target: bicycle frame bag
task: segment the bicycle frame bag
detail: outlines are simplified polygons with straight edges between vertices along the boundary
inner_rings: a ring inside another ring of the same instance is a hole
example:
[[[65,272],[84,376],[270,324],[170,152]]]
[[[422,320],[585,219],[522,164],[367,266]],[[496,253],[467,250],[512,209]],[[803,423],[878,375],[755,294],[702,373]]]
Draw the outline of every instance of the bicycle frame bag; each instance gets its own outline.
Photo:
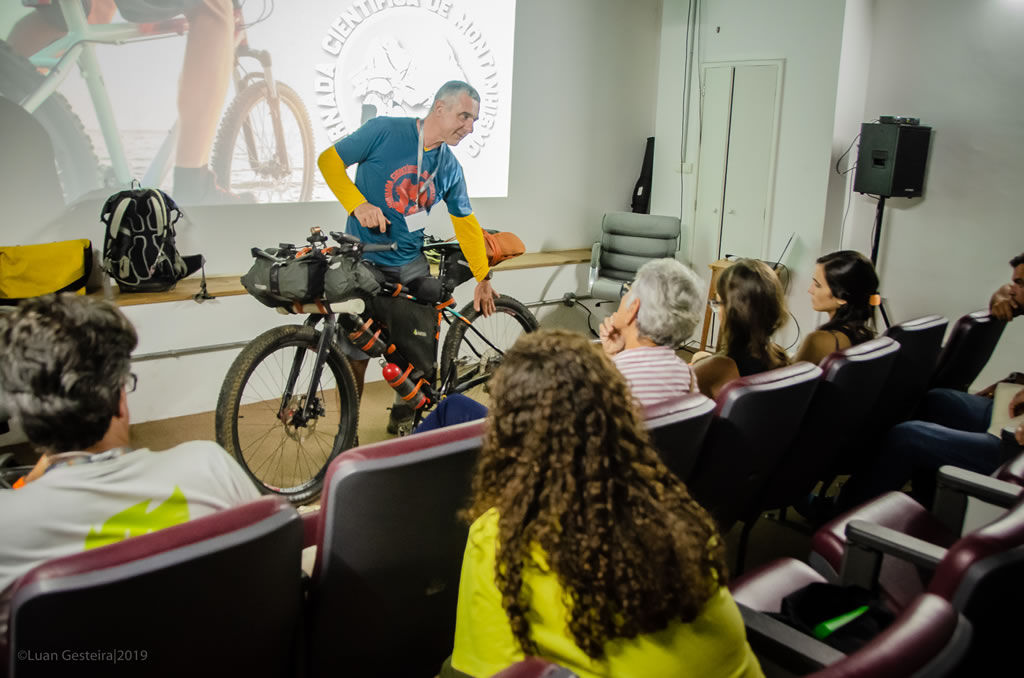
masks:
[[[44,244],[4,247],[0,247],[0,305],[15,305],[24,299],[52,293],[67,292],[85,293],[85,286],[91,272],[93,260],[91,242],[87,239],[77,239]]]
[[[170,197],[158,189],[142,188],[133,182],[133,188],[113,194],[105,203],[101,211],[101,220],[105,225],[103,257],[103,269],[116,281],[121,292],[153,292],[171,290],[179,280],[202,268],[204,260],[201,254],[182,257],[176,248],[174,225],[183,214]]]
[[[434,306],[421,304],[401,297],[377,297],[369,299],[368,310],[374,319],[386,327],[391,341],[396,347],[401,355],[426,377],[429,381],[433,381],[436,370],[436,362],[439,328],[439,312]]]
[[[241,279],[241,283],[249,293],[266,306],[289,309],[323,298],[325,271],[327,267],[327,258],[318,251],[306,250],[300,254],[290,248],[270,248],[263,250],[254,247],[251,251],[256,260],[250,269]]]

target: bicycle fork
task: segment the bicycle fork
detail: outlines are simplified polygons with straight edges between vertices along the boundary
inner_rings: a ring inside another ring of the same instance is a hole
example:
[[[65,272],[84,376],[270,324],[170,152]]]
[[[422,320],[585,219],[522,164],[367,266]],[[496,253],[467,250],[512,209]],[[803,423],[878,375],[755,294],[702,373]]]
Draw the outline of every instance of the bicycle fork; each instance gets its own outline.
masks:
[[[286,426],[303,427],[312,419],[323,414],[317,393],[321,376],[326,360],[326,355],[335,332],[336,322],[334,315],[323,316],[325,324],[321,331],[309,386],[300,410],[296,411],[289,409],[297,384],[298,378],[307,352],[304,347],[297,347],[278,412],[278,417]],[[321,319],[317,316],[311,316],[304,323],[313,328]]]
[[[250,57],[256,59],[263,68],[263,78],[267,88],[267,100],[270,110],[276,149],[275,160],[282,175],[287,175],[290,171],[289,161],[286,150],[283,125],[280,113],[280,99],[276,83],[273,75],[271,55],[267,51],[253,49],[243,44],[236,49],[236,65],[240,57]],[[255,170],[259,169],[260,161],[257,153],[255,135],[250,121],[247,116],[242,125],[242,132],[246,145],[250,166]],[[246,82],[236,75],[235,81],[236,89],[239,93]]]

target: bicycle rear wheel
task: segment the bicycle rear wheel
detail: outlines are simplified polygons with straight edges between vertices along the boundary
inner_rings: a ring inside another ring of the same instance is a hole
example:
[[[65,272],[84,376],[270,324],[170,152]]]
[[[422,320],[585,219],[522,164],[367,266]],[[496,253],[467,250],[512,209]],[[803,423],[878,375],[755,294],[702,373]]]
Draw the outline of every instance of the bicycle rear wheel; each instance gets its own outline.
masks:
[[[473,309],[472,301],[459,312],[469,323],[457,321],[449,329],[442,348],[440,377],[442,385],[454,379],[456,386],[453,392],[460,392],[483,404],[488,405],[486,382],[501,363],[505,351],[512,346],[521,335],[538,329],[539,323],[530,311],[516,299],[501,295],[496,301],[496,312],[487,318]]]
[[[315,163],[315,154],[313,134],[308,112],[297,92],[283,83],[275,83],[279,98],[278,107],[285,148],[279,148],[274,127],[274,115],[265,81],[258,80],[240,91],[226,111],[213,148],[211,165],[220,185],[233,193],[254,193],[259,203],[308,201],[312,197]],[[281,159],[287,157],[287,169]]]
[[[355,444],[358,420],[358,401],[353,374],[345,357],[332,345],[328,351],[308,420],[302,422],[296,414],[301,412],[307,396],[315,364],[320,332],[308,326],[291,325],[272,329],[258,336],[237,357],[228,372],[221,390],[216,411],[217,441],[234,456],[263,493],[279,493],[298,505],[319,497],[327,466],[339,452]],[[292,368],[297,362],[298,376],[288,398],[284,398]]]

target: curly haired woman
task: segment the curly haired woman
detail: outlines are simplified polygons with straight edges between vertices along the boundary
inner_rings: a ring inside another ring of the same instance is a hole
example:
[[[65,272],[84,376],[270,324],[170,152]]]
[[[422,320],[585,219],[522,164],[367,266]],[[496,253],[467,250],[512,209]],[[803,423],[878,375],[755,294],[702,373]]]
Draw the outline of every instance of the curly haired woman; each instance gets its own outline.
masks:
[[[523,336],[508,353],[491,383],[492,405],[488,428],[472,484],[472,501],[466,515],[472,522],[464,558],[451,669],[474,676],[489,676],[528,655],[554,660],[584,677],[761,676],[761,670],[746,641],[742,619],[726,587],[725,549],[709,514],[690,497],[684,485],[662,465],[633,406],[627,384],[598,346],[579,335],[563,331],[541,331]]]

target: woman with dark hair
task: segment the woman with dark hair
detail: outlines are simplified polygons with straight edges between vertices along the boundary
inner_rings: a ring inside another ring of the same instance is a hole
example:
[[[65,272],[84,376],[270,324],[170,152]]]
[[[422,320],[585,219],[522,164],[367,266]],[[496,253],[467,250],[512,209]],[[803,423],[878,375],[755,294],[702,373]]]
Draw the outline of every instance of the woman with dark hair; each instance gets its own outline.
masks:
[[[824,255],[817,260],[809,291],[813,310],[829,314],[829,320],[806,337],[795,357],[795,361],[808,361],[816,364],[829,354],[869,340],[875,336],[874,321],[874,310],[880,301],[878,293],[878,277],[870,260],[859,252],[848,250],[843,250]]]
[[[783,289],[775,272],[764,262],[753,259],[739,259],[721,273],[717,281],[716,290],[722,319],[720,344],[725,351],[696,361],[694,366],[701,392],[715,399],[723,386],[736,378],[762,372],[786,365],[789,361],[786,352],[771,340],[772,335],[785,324],[787,313]]]
[[[453,656],[441,675],[489,676],[530,655],[558,662],[583,676],[762,676],[761,670],[747,643],[742,620],[727,588],[724,544],[710,515],[691,498],[682,482],[663,466],[633,405],[626,382],[600,348],[576,333],[543,330],[520,337],[491,381],[492,407],[465,517],[472,522],[463,562]]]

